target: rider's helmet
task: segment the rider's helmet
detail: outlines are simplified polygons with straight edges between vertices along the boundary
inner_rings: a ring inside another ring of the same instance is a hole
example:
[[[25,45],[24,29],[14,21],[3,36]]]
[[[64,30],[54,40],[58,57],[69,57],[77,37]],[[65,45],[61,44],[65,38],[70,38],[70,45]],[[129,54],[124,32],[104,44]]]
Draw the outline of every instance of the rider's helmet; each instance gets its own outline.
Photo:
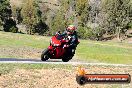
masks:
[[[66,30],[68,34],[73,34],[76,29],[77,28],[73,25],[69,25]]]

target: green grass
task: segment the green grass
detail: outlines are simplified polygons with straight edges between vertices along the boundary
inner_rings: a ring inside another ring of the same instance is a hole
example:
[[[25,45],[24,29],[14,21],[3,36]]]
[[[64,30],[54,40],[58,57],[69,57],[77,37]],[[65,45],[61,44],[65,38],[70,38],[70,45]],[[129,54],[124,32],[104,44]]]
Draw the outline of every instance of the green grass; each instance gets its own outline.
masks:
[[[111,63],[126,64],[132,64],[132,45],[130,44],[125,43],[111,42],[100,42],[90,41],[82,40],[79,46],[78,47],[77,52],[77,56],[79,56],[79,57],[88,61],[93,61],[100,62],[104,63],[102,62]]]
[[[49,64],[0,64],[0,75],[5,74],[7,74],[12,71],[18,69],[27,69],[27,70],[31,69],[29,70],[34,69],[49,69],[58,68],[71,70],[72,69],[72,65],[63,65],[57,64],[59,65]]]
[[[31,35],[21,34],[17,33],[19,34],[11,33],[0,32],[0,46],[16,46],[14,47],[26,46],[36,48],[43,48],[47,47],[49,43],[49,39],[51,39],[49,37],[35,36]]]
[[[77,48],[76,54],[77,58],[88,61],[89,62],[95,62],[108,63],[125,64],[132,64],[132,44],[125,43],[113,42],[101,42],[86,40],[80,40],[80,43]],[[25,46],[27,47],[38,48],[42,49],[47,48],[48,45],[51,37],[39,36],[30,35],[15,33],[8,33],[0,31],[0,48],[3,47],[21,47]]]

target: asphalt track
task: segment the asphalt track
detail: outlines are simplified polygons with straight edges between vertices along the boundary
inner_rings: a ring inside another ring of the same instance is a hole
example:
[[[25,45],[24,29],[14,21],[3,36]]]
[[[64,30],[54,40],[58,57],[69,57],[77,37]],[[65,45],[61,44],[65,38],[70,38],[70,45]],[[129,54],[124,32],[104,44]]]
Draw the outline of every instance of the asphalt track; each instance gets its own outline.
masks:
[[[72,61],[72,60],[68,62],[63,62],[60,60],[56,59],[45,61],[45,62],[40,60],[34,59],[23,59],[9,58],[0,58],[0,63],[21,63],[25,64],[23,63],[32,64],[58,64],[71,65],[89,65],[93,66],[91,65],[96,66],[125,66],[126,67],[127,66],[132,67],[132,65],[119,64],[115,64],[101,63],[90,63],[78,61]]]

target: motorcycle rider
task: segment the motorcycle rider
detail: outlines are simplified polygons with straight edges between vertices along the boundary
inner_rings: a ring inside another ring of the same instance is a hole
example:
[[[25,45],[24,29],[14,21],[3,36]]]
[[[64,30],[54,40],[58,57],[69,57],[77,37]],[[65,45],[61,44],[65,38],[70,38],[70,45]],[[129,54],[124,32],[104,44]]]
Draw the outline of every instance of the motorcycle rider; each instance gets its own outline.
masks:
[[[73,56],[74,56],[76,48],[78,44],[78,38],[76,30],[76,27],[73,25],[69,25],[66,29],[61,35],[62,37],[67,38],[69,35],[70,37],[69,46],[69,50],[68,50],[72,57]]]

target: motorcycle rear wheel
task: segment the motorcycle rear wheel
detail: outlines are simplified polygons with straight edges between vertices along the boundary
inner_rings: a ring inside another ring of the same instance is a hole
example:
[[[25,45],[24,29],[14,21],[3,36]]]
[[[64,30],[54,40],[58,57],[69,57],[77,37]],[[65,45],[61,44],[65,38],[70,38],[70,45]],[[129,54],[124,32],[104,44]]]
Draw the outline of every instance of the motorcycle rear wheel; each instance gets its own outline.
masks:
[[[41,60],[44,61],[45,61],[49,59],[48,55],[49,51],[50,50],[46,49],[42,52],[41,56]]]

